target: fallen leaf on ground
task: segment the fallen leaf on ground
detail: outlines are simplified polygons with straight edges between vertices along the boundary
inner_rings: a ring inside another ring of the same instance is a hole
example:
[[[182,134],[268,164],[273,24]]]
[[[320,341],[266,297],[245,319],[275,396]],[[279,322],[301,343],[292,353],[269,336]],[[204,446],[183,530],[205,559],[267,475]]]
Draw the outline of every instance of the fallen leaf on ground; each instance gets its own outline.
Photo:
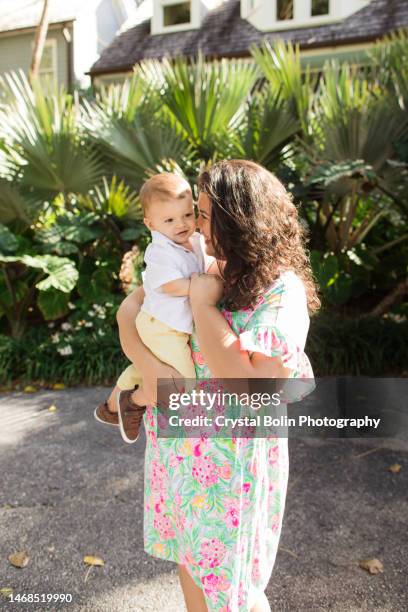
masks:
[[[401,465],[397,463],[394,464],[388,467],[388,471],[392,472],[393,473],[399,473],[401,470]]]
[[[33,393],[37,391],[38,390],[34,387],[30,385],[28,385],[24,387],[24,392],[27,393]]]
[[[375,558],[371,559],[359,560],[359,566],[367,571],[371,574],[377,574],[381,572],[383,572],[383,565],[381,561]]]
[[[54,405],[49,406],[48,411],[51,412],[55,412],[57,411],[57,407],[53,404]]]
[[[29,557],[25,551],[20,551],[9,556],[9,562],[15,567],[20,568],[24,568],[27,564],[29,560]]]
[[[93,556],[85,556],[84,559],[84,563],[91,566],[103,566],[106,564],[105,563],[101,558]]]
[[[0,588],[0,596],[7,598],[13,593],[13,589],[12,588],[4,587],[2,588]]]
[[[54,389],[52,390],[62,390],[66,388],[64,384],[62,383],[55,383],[52,388]]]

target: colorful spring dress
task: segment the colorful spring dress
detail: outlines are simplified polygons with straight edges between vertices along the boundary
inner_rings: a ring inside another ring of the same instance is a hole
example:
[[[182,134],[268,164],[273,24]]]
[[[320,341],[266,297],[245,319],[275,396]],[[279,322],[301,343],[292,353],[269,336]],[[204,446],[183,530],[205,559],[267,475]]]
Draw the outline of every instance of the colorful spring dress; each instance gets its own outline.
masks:
[[[196,584],[202,589],[209,612],[249,612],[268,584],[276,558],[284,511],[289,469],[287,438],[196,438],[166,439],[156,437],[157,409],[148,407],[144,417],[147,441],[145,461],[144,549],[151,555],[185,565]],[[313,378],[313,371],[304,350],[309,324],[305,291],[302,281],[291,271],[285,271],[253,308],[232,312],[219,308],[233,330],[239,337],[242,350],[281,357],[285,365],[293,370],[292,377]],[[200,352],[197,338],[193,333],[191,345],[197,378],[211,378],[210,373]]]

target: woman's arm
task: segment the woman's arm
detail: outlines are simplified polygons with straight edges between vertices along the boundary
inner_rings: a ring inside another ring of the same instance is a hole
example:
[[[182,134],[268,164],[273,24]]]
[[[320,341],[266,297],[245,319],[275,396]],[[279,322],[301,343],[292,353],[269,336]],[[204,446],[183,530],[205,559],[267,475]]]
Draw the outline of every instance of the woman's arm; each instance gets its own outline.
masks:
[[[137,331],[135,323],[135,319],[141,308],[144,298],[144,291],[142,287],[138,287],[124,299],[119,308],[117,314],[120,341],[123,351],[130,361],[135,364],[142,376],[143,380],[143,390],[152,405],[156,403],[157,389],[157,378],[180,378],[181,376],[175,369],[156,358],[153,354],[143,343]]]
[[[205,360],[214,377],[219,378],[285,378],[290,375],[291,370],[284,367],[280,358],[276,357],[268,357],[260,353],[253,353],[251,357],[247,351],[241,351],[239,339],[215,305],[220,296],[220,284],[215,277],[203,275],[192,279],[190,296],[198,341]]]

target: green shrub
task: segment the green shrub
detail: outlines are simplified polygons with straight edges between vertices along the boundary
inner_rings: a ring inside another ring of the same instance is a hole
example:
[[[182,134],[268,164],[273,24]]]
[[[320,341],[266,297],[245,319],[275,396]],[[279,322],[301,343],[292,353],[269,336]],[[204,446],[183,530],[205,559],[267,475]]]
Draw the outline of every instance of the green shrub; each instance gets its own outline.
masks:
[[[365,317],[352,319],[337,317],[327,313],[323,313],[312,319],[306,349],[316,376],[342,375],[365,376],[406,376],[408,367],[408,321],[402,317],[400,321],[390,318]]]
[[[12,383],[51,385],[58,382],[67,385],[82,385],[113,384],[128,362],[121,351],[116,327],[113,323],[114,306],[105,316],[101,306],[97,305],[89,310],[87,319],[80,319],[83,313],[77,312],[71,319],[72,323],[64,323],[58,328],[45,325],[30,328],[21,340],[0,334],[0,386]],[[344,319],[322,314],[312,320],[306,349],[316,377],[336,375],[397,376],[406,375],[408,359],[408,322],[403,320],[398,322],[389,318]]]

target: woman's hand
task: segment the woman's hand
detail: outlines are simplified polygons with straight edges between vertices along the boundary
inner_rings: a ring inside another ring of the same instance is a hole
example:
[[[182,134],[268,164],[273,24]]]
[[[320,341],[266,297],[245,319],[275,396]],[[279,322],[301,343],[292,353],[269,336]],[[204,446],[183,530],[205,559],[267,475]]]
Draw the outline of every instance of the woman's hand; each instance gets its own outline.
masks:
[[[198,305],[202,305],[215,306],[223,295],[224,283],[219,277],[211,274],[198,274],[194,273],[191,277],[189,296],[192,308]]]

